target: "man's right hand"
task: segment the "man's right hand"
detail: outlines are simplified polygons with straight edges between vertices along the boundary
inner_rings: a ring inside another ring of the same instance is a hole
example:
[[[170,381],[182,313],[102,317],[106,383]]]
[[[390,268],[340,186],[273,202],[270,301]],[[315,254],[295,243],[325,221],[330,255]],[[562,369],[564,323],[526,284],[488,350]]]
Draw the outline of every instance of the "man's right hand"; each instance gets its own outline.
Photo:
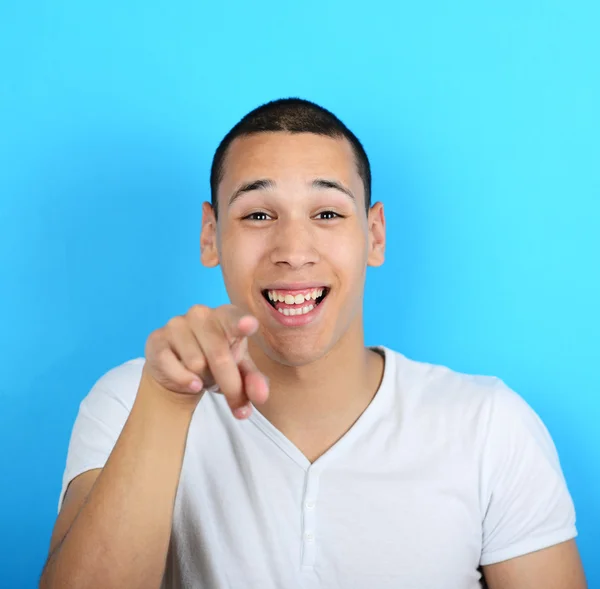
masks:
[[[69,587],[138,588],[159,587],[163,578],[173,523],[173,512],[192,414],[205,388],[217,386],[225,396],[235,416],[242,419],[250,415],[250,403],[263,403],[268,397],[268,386],[265,376],[259,372],[248,353],[247,340],[258,328],[258,320],[229,305],[213,309],[195,305],[183,316],[174,317],[163,327],[150,334],[145,348],[146,361],[135,401],[118,437],[111,448],[105,434],[105,423],[101,418],[102,436],[91,436],[98,443],[91,450],[109,456],[104,467],[81,473],[69,484],[52,537],[49,556],[40,581],[40,589],[54,589]],[[111,396],[98,390],[94,407],[100,417],[107,416],[114,402]],[[113,433],[116,427],[116,416],[109,431]],[[105,406],[98,402],[99,397],[105,399]]]
[[[146,343],[145,351],[146,361],[143,371],[168,395],[179,402],[183,401],[198,402],[206,388],[214,387],[224,394],[235,418],[246,419],[251,413],[251,403],[263,404],[268,396],[268,380],[257,368],[248,353],[247,338],[255,333],[258,328],[258,321],[253,316],[245,314],[238,308],[232,305],[225,305],[214,309],[199,305],[193,305],[184,316],[177,316],[169,320],[165,326],[151,333]]]

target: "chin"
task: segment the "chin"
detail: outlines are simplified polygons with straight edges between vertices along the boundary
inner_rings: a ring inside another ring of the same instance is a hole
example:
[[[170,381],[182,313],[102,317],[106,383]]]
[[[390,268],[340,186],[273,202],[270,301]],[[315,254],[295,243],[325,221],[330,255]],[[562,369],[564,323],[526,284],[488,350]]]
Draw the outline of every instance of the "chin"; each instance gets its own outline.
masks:
[[[295,334],[289,337],[279,338],[275,341],[265,339],[264,334],[260,334],[257,342],[262,352],[273,361],[285,366],[294,367],[299,367],[311,364],[319,360],[325,356],[333,346],[325,343],[317,341],[313,338],[302,338]]]

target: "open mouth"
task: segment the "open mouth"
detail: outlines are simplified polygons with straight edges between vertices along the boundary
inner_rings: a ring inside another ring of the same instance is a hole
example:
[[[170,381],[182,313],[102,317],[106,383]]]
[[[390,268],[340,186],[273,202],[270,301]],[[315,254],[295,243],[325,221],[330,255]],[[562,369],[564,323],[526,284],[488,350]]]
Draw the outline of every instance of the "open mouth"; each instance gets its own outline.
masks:
[[[286,316],[302,315],[309,313],[322,303],[330,290],[328,287],[320,287],[301,291],[263,290],[262,293],[267,302],[280,313]]]

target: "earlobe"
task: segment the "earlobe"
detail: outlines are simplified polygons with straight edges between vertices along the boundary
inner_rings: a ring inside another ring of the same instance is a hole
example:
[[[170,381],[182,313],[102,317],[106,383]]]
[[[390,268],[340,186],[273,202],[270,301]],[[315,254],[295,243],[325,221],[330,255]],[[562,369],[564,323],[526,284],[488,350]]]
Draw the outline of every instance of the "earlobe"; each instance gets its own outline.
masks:
[[[370,209],[368,217],[369,244],[368,265],[373,267],[382,266],[385,256],[385,243],[386,239],[385,222],[385,217],[382,203],[377,202]]]
[[[209,202],[205,202],[203,205],[202,226],[200,239],[201,257],[202,264],[206,267],[215,267],[219,265],[219,261],[217,245],[217,234],[216,230],[217,224],[215,212]]]

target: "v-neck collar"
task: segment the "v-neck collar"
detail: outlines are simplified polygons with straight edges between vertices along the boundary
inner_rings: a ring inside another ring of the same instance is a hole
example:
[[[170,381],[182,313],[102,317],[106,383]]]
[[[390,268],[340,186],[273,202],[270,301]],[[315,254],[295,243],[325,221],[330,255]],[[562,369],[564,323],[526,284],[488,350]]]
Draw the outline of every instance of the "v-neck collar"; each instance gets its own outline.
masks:
[[[323,454],[312,463],[308,459],[288,438],[254,407],[249,419],[265,435],[272,441],[292,460],[305,471],[321,469],[354,441],[370,425],[379,418],[384,407],[393,393],[394,387],[392,383],[396,369],[394,352],[383,346],[372,346],[372,350],[381,352],[384,357],[384,368],[382,380],[372,400],[348,431],[332,446]]]

